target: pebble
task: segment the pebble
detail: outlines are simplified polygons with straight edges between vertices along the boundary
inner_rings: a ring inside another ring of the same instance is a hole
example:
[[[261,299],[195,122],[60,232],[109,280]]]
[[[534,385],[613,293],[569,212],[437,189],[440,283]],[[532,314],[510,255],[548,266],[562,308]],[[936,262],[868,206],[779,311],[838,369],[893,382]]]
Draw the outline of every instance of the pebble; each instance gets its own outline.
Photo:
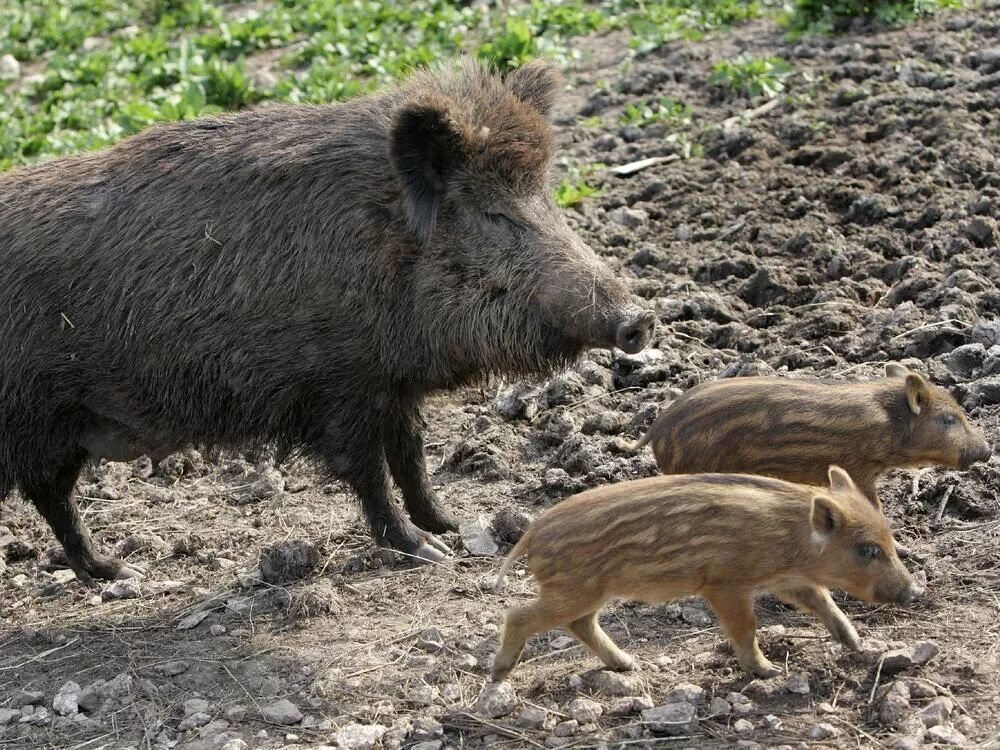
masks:
[[[535,706],[527,706],[520,711],[515,720],[515,725],[521,728],[532,729],[542,729],[544,726],[548,717],[548,713],[545,709]]]
[[[221,746],[220,750],[249,750],[249,746],[242,738],[234,738],[229,740]]]
[[[415,645],[422,650],[433,653],[440,651],[444,648],[444,640],[442,634],[438,628],[432,627],[424,630],[418,635]]]
[[[209,713],[210,704],[207,700],[199,698],[193,698],[185,701],[183,705],[184,715],[189,716],[196,713]]]
[[[498,718],[506,716],[513,712],[517,704],[517,698],[512,687],[506,682],[488,684],[481,693],[475,704],[475,712],[488,718]]]
[[[782,727],[782,721],[777,715],[769,714],[764,717],[763,721],[763,725],[769,729],[776,730]]]
[[[956,729],[966,735],[973,734],[976,729],[976,724],[973,718],[967,715],[963,715],[953,720],[953,724]]]
[[[918,737],[904,735],[895,737],[890,743],[889,746],[892,750],[919,750],[921,743]]]
[[[691,606],[684,606],[681,610],[681,618],[689,624],[702,627],[708,626],[712,624],[712,618],[705,610],[699,607]]]
[[[897,680],[891,684],[880,703],[877,712],[878,718],[881,723],[890,726],[895,726],[899,724],[910,707],[909,700],[909,691],[905,683]]]
[[[73,681],[68,681],[60,688],[53,699],[52,708],[58,714],[64,716],[76,714],[79,710],[78,700],[82,692],[81,686],[77,683]]]
[[[911,648],[902,648],[886,651],[881,658],[882,670],[883,674],[892,674],[906,669],[910,667],[914,664],[913,651]]]
[[[752,712],[754,708],[752,700],[741,693],[735,692],[731,692],[726,695],[725,699],[732,707],[733,713],[744,714]]]
[[[940,652],[940,648],[934,641],[918,641],[913,645],[911,656],[913,664],[922,665],[928,662]]]
[[[734,731],[739,734],[746,734],[754,731],[754,726],[752,722],[744,718],[740,718],[734,722],[733,727]]]
[[[622,207],[609,212],[607,218],[611,221],[627,228],[636,228],[648,222],[649,216],[645,210]]]
[[[661,705],[650,709],[643,710],[641,714],[643,723],[653,732],[658,734],[675,735],[688,734],[698,726],[698,720],[695,707],[685,701]]]
[[[334,736],[338,747],[348,750],[371,750],[387,731],[388,727],[378,724],[367,725],[359,724],[350,724],[341,728]]]
[[[20,711],[18,710],[7,708],[0,708],[0,726],[3,726],[14,723],[20,719],[22,715]]]
[[[37,704],[43,702],[45,698],[45,693],[40,691],[31,691],[21,690],[14,696],[14,705],[21,707],[24,706]]]
[[[285,699],[281,699],[262,708],[261,712],[265,720],[275,724],[286,725],[296,724],[302,720],[303,715],[296,705]]]
[[[40,725],[48,723],[49,719],[49,711],[43,707],[36,707],[38,708],[28,714],[23,714],[20,723]]]
[[[728,701],[720,697],[714,697],[710,703],[708,709],[708,716],[722,716],[729,715],[732,711],[732,707]]]
[[[436,738],[443,735],[444,729],[440,721],[432,717],[424,716],[417,716],[412,722],[411,737],[415,740],[428,740]]]
[[[462,654],[455,659],[455,664],[456,668],[468,671],[475,669],[478,665],[478,659],[470,654]]]
[[[518,383],[501,392],[494,401],[494,407],[500,417],[507,421],[533,418],[538,410],[537,398],[538,390],[522,383]]]
[[[597,692],[610,696],[632,696],[643,692],[641,678],[634,673],[600,670],[596,674],[588,675],[587,681],[591,688]]]
[[[0,57],[0,80],[20,79],[21,70],[19,61],[12,54],[5,54]]]
[[[490,521],[482,515],[478,515],[473,519],[461,524],[459,530],[465,548],[470,554],[480,556],[495,556],[499,550],[498,543],[494,540]]]
[[[811,689],[809,683],[808,676],[802,673],[794,673],[789,675],[786,681],[786,687],[788,691],[796,694],[805,695],[809,694]]]
[[[673,688],[666,696],[664,701],[665,703],[686,702],[695,705],[700,705],[704,699],[704,689],[697,685],[689,683],[683,683]]]
[[[618,717],[627,716],[636,712],[634,705],[634,697],[622,697],[614,699],[605,712],[607,716]]]
[[[224,625],[216,623],[217,624],[212,624],[209,628],[210,635],[218,637],[227,633],[227,629]]]
[[[208,724],[212,719],[210,714],[203,712],[195,712],[185,717],[180,723],[178,727],[181,732],[186,731],[193,728],[202,727]]]
[[[579,726],[579,722],[574,719],[569,719],[558,723],[553,730],[553,735],[557,737],[569,737],[574,735],[577,733]]]
[[[409,750],[441,750],[443,743],[441,740],[430,740],[417,743],[409,746]]]
[[[226,708],[223,712],[224,718],[233,723],[239,723],[243,721],[247,714],[247,710],[245,706],[239,705],[235,705]]]
[[[281,585],[308,577],[319,564],[321,557],[315,545],[305,539],[293,539],[284,541],[264,549],[261,553],[259,563],[260,576],[262,581],[276,585]],[[279,473],[275,472],[281,480],[282,488],[284,480]]]
[[[943,724],[947,722],[953,710],[954,705],[951,699],[943,696],[936,698],[919,711],[919,717],[923,725],[928,728]]]
[[[953,727],[945,725],[938,725],[929,729],[924,739],[931,743],[960,746],[967,746],[968,741],[965,735]]]
[[[595,721],[603,714],[604,710],[603,705],[591,699],[583,697],[579,697],[571,701],[566,708],[566,713],[573,719],[582,724],[591,723]]]
[[[810,738],[821,740],[834,738],[840,735],[840,731],[831,724],[826,722],[821,722],[811,729],[809,734]]]
[[[182,660],[177,660],[164,663],[156,667],[154,670],[163,675],[170,677],[176,676],[185,672],[189,669],[189,663]]]
[[[549,644],[550,650],[555,651],[563,650],[574,646],[577,642],[572,637],[560,635],[552,639]]]

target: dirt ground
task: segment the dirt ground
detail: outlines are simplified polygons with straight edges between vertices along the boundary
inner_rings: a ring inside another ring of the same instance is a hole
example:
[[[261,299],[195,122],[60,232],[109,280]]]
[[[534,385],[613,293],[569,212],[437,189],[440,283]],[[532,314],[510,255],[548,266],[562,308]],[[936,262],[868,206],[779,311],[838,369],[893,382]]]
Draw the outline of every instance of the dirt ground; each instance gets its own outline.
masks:
[[[501,558],[469,555],[459,534],[444,536],[456,553],[439,565],[415,568],[380,566],[350,496],[297,460],[275,468],[263,457],[186,455],[162,463],[107,464],[80,483],[87,520],[100,543],[148,571],[140,586],[89,591],[49,562],[54,539],[35,511],[12,496],[2,510],[0,581],[0,747],[120,748],[359,747],[452,747],[795,746],[916,747],[922,742],[1000,748],[1000,508],[998,459],[966,471],[893,472],[880,487],[897,536],[916,553],[906,564],[927,583],[927,596],[910,606],[875,606],[836,596],[866,642],[864,655],[833,645],[818,622],[764,597],[759,603],[762,649],[788,673],[771,681],[752,680],[738,669],[713,616],[698,599],[664,606],[617,604],[601,619],[612,638],[641,660],[637,673],[615,677],[560,630],[534,639],[510,682],[515,696],[493,694],[481,701],[504,607],[531,598],[532,580],[518,570],[499,595],[488,589]],[[581,57],[557,120],[563,155],[570,163],[616,165],[693,149],[694,157],[665,161],[626,177],[595,171],[604,190],[569,212],[574,225],[660,316],[655,348],[635,357],[594,350],[574,369],[544,382],[491,384],[435,397],[427,404],[429,465],[441,496],[463,521],[534,514],[582,488],[655,473],[652,455],[622,456],[611,447],[616,436],[635,437],[679,392],[710,378],[756,373],[848,379],[877,377],[887,361],[903,361],[954,392],[991,443],[1000,440],[1000,117],[1000,3],[990,3],[889,32],[860,28],[844,36],[786,42],[773,23],[758,22],[705,42],[671,44],[645,59],[629,60],[623,38],[612,35],[579,41]],[[713,62],[741,55],[782,55],[796,69],[777,108],[743,117],[752,104],[705,85]],[[253,585],[264,548],[303,539],[320,554],[307,579],[285,585]],[[664,95],[691,105],[694,119],[682,128],[621,126],[618,118],[627,103]],[[640,710],[678,701],[674,689],[683,684],[699,716],[677,736],[662,737]],[[908,666],[884,655],[929,640],[941,649],[927,663]],[[491,531],[505,553],[508,528]]]

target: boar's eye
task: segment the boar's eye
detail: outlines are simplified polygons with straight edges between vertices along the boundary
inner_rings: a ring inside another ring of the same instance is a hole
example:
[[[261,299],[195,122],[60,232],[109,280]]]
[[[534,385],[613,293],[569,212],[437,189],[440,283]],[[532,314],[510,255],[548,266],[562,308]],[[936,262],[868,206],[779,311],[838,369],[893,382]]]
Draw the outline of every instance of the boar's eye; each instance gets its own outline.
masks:
[[[958,421],[957,417],[953,414],[948,413],[943,415],[939,418],[941,423],[946,427],[950,427],[956,425]]]
[[[861,560],[865,562],[869,562],[879,558],[883,553],[881,548],[876,544],[864,543],[866,544],[861,544],[856,547],[856,553]]]
[[[489,222],[495,224],[501,224],[506,225],[512,228],[520,228],[521,225],[508,214],[501,211],[487,211],[484,215]]]

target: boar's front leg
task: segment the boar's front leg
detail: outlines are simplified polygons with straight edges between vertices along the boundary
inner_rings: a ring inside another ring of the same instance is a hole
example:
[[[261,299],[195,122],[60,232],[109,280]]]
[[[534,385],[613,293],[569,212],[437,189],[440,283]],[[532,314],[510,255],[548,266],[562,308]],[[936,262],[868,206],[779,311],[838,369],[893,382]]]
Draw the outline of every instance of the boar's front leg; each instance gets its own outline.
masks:
[[[405,507],[412,521],[420,528],[432,533],[440,533],[458,530],[458,520],[449,512],[441,507],[435,492],[431,486],[427,471],[422,432],[425,426],[420,414],[418,403],[405,403],[400,406],[395,406],[388,416],[385,428],[385,453],[393,478],[401,490]]]
[[[752,592],[723,588],[713,588],[699,592],[709,603],[718,616],[721,624],[733,645],[735,654],[742,667],[749,672],[765,678],[776,677],[781,672],[761,652],[756,637],[756,618],[753,611],[753,596]]]
[[[347,482],[358,496],[364,514],[376,543],[380,546],[392,548],[421,562],[435,562],[441,560],[449,551],[448,547],[431,535],[418,529],[402,512],[392,498],[392,490],[386,463],[381,431],[377,420],[365,420],[361,419],[348,423],[341,419],[329,428],[315,449],[325,461],[331,473]]]
[[[828,590],[820,587],[806,586],[793,589],[787,589],[775,592],[780,599],[806,612],[810,612],[820,619],[834,638],[847,647],[855,651],[859,651],[861,646],[858,634],[844,613],[840,610],[832,599]]]
[[[137,572],[125,566],[120,560],[98,553],[81,517],[72,493],[81,469],[88,456],[85,450],[77,449],[72,453],[47,465],[25,473],[20,480],[19,485],[22,492],[35,506],[49,524],[54,534],[62,546],[69,565],[81,582],[89,586],[95,585],[95,579],[129,578],[139,576]]]

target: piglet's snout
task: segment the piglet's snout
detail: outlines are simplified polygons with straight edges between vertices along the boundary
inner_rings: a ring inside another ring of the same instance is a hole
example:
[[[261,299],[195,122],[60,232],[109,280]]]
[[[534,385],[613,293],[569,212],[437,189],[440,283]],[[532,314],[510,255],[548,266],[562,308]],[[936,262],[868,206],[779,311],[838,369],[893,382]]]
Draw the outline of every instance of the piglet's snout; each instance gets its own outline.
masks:
[[[615,345],[626,353],[633,354],[643,350],[651,340],[655,329],[656,315],[651,311],[636,310],[627,315],[625,319],[618,325],[615,336]]]

